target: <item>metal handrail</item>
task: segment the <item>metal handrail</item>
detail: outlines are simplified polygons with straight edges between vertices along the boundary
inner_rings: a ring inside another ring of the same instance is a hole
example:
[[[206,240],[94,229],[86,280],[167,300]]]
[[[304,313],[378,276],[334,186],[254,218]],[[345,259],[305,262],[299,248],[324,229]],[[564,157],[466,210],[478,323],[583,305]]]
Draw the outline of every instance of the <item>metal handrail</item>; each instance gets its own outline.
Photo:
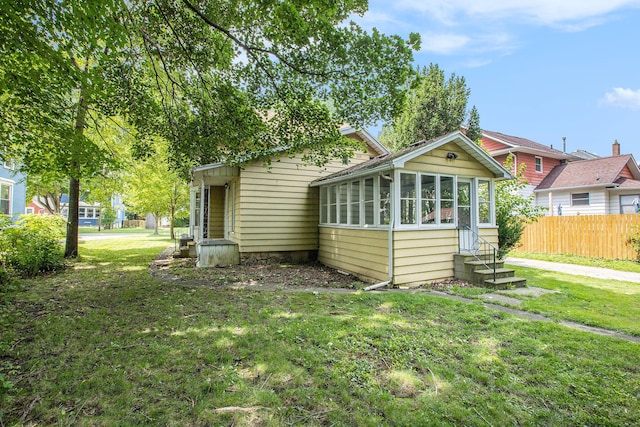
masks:
[[[474,238],[473,243],[478,242],[478,248],[474,248],[473,250],[468,250],[468,253],[483,264],[486,268],[493,271],[493,280],[496,281],[497,277],[497,262],[498,248],[478,234],[475,230],[468,226],[458,226],[458,232],[461,230],[470,231]],[[462,254],[461,240],[459,237],[458,242],[459,249],[458,252]],[[467,248],[471,247],[470,240],[467,245]],[[493,260],[487,264],[486,259]]]

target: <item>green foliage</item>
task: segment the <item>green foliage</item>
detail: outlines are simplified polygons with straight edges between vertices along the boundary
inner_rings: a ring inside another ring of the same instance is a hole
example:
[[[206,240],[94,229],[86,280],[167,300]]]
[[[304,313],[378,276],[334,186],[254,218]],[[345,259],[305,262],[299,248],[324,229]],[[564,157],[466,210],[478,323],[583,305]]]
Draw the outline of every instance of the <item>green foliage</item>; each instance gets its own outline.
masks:
[[[480,119],[478,111],[475,105],[474,105],[471,110],[469,114],[469,118],[467,124],[467,129],[466,136],[471,140],[477,143],[479,143],[481,139],[482,135],[482,130],[480,126]]]
[[[629,235],[626,241],[626,244],[636,252],[637,262],[639,262],[640,264],[640,227],[636,226],[635,230],[634,231],[631,235]]]
[[[0,232],[0,251],[2,259],[2,264],[23,276],[32,277],[40,273],[57,270],[64,267],[64,262],[62,251],[61,240],[64,236],[65,217],[59,216],[46,216],[34,214],[30,214],[21,216],[14,226],[3,228]]]
[[[460,129],[465,118],[467,102],[471,90],[467,88],[464,77],[459,77],[453,74],[446,80],[444,72],[437,64],[432,64],[427,68],[422,68],[415,80],[410,83],[411,90],[408,96],[402,113],[394,119],[392,126],[384,126],[380,138],[381,142],[396,151],[406,147],[415,142],[422,140],[428,140]]]
[[[526,186],[527,182],[523,175],[525,164],[521,164],[514,179],[503,181],[496,183],[496,220],[498,227],[499,255],[501,258],[513,248],[517,246],[526,225],[531,222],[535,222],[543,213],[543,208],[534,205],[533,200],[533,196],[527,197],[523,196],[520,192]],[[509,170],[513,170],[513,159],[510,155],[505,163],[505,167]]]

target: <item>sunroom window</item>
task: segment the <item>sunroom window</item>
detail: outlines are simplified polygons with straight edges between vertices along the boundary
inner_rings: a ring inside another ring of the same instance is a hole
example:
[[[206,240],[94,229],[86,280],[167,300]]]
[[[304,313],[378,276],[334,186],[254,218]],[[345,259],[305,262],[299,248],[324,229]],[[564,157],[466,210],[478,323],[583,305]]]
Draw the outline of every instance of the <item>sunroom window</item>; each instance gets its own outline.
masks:
[[[360,181],[354,181],[350,183],[350,225],[360,225]]]
[[[440,176],[440,223],[454,223],[455,219],[454,210],[454,178],[451,176]]]
[[[391,193],[390,191],[391,181],[382,177],[379,177],[379,224],[384,225],[388,225],[390,222],[390,197]]]
[[[479,223],[484,224],[489,224],[492,222],[491,218],[491,192],[490,181],[484,180],[478,180],[478,207]]]
[[[334,184],[333,186],[329,187],[329,223],[334,224],[338,223],[337,222],[337,188]]]
[[[416,174],[411,174],[401,173],[400,178],[400,224],[416,224],[417,210]]]
[[[436,191],[436,176],[430,175],[421,175],[421,224],[435,224],[437,219],[436,216],[436,206],[437,202]]]
[[[344,183],[339,186],[339,223],[345,225],[348,223],[348,183]]]
[[[374,197],[374,178],[368,178],[364,180],[364,196],[363,200],[364,218],[364,225],[375,225],[375,211],[374,206],[375,202]]]

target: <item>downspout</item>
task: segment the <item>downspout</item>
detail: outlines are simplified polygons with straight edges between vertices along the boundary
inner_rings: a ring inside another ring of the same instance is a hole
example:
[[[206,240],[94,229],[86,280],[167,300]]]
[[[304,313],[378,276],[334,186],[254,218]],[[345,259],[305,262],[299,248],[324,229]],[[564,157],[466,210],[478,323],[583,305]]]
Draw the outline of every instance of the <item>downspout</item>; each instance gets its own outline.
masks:
[[[390,216],[388,234],[388,280],[363,288],[364,291],[371,291],[391,284],[394,276],[393,259],[393,238],[395,215],[394,216],[395,208],[395,204],[393,179],[390,175],[386,176],[381,173],[379,177],[390,181],[390,190],[389,194],[390,202]]]

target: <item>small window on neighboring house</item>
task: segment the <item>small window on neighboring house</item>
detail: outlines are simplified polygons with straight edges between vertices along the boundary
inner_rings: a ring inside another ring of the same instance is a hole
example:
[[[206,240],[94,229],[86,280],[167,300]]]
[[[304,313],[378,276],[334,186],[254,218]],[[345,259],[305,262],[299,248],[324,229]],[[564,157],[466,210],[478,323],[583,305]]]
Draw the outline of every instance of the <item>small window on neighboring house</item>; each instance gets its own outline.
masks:
[[[535,157],[535,171],[539,173],[542,173],[543,171],[543,167],[542,158],[540,157]]]
[[[0,212],[7,215],[11,215],[11,197],[12,185],[0,182]]]
[[[572,206],[589,206],[590,203],[589,198],[589,193],[572,193],[571,196]]]
[[[32,207],[26,207],[25,209],[25,213],[28,214],[34,214],[35,212],[34,213],[34,208]]]
[[[620,214],[627,214],[632,213],[630,214],[640,213],[640,194],[636,195],[620,195]]]
[[[3,161],[3,167],[6,169],[13,170],[15,168],[13,162],[9,161],[5,161],[4,163]]]

